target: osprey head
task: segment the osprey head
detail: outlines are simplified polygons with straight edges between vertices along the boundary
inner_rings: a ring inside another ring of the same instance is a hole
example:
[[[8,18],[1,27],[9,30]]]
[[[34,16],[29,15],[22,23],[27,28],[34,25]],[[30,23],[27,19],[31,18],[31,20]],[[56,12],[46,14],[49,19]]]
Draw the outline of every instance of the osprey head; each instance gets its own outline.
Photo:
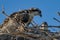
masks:
[[[40,15],[38,16],[42,17],[41,10],[40,10],[37,8],[30,8],[29,10],[30,14],[35,15],[33,16]]]

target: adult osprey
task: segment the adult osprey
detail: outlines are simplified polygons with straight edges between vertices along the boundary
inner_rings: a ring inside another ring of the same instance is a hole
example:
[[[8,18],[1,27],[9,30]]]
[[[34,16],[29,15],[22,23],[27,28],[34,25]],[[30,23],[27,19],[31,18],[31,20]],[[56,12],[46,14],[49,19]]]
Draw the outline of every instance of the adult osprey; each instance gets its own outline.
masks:
[[[31,9],[24,10],[17,12],[14,13],[9,16],[10,17],[14,19],[16,19],[17,23],[22,23],[27,26],[28,25],[30,24],[34,16],[38,15],[38,16],[42,17],[41,10],[40,10],[37,8],[29,8]]]
[[[25,26],[29,25],[31,22],[34,16],[38,15],[42,17],[41,12],[42,11],[37,8],[31,8],[27,10],[21,10],[23,11],[16,12],[12,14],[7,18],[6,19],[3,24],[3,26],[1,30],[4,32],[6,31],[7,32],[8,30],[8,33],[12,33],[13,32],[19,27],[24,25]]]
[[[28,26],[30,24],[33,18],[33,17],[38,15],[38,16],[42,17],[41,10],[40,10],[37,8],[31,8],[27,10],[29,12],[27,12],[29,15],[29,19]],[[33,22],[34,22],[34,21],[33,20]]]

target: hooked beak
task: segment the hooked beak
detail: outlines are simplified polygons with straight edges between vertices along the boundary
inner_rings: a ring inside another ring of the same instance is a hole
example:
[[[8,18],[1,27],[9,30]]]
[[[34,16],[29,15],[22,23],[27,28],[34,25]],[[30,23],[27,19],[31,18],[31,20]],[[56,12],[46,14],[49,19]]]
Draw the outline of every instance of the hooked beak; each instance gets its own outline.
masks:
[[[40,12],[40,17],[42,17],[42,14]]]
[[[39,16],[42,17],[41,11],[39,9]]]

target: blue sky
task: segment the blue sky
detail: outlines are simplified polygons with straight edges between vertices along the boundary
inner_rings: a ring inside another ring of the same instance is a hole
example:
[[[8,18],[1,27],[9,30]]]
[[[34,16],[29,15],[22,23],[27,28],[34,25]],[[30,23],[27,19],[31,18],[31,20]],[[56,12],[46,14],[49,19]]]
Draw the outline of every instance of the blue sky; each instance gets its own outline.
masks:
[[[2,24],[4,20],[6,17],[7,16],[5,16],[1,13],[2,9],[2,5],[4,5],[6,13],[7,14],[9,15],[16,11],[27,9],[32,8],[32,7],[39,8],[42,12],[43,17],[42,18],[37,16],[35,17],[34,18],[35,22],[40,25],[40,24],[45,21],[49,24],[47,25],[60,25],[60,23],[54,20],[53,21],[53,17],[54,17],[60,20],[60,16],[57,15],[57,12],[60,11],[60,0],[0,0],[0,24]],[[52,30],[54,31],[53,28]]]

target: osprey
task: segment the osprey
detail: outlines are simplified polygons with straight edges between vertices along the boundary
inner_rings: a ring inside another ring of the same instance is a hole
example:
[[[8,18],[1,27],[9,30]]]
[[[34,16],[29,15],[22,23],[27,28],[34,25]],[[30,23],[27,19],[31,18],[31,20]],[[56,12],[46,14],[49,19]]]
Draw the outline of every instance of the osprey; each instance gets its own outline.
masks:
[[[42,17],[41,10],[38,9],[38,8],[31,8],[26,10],[23,10],[18,12],[15,12],[9,16],[8,18],[6,18],[6,20],[4,21],[2,29],[1,29],[3,32],[12,33],[12,32],[16,32],[16,29],[18,29],[20,26],[25,26],[25,27],[28,26],[31,22],[34,16],[38,15]],[[24,28],[24,27],[23,28]]]
[[[18,24],[19,23],[23,23],[25,25],[23,26],[28,26],[31,22],[34,16],[38,15],[38,16],[42,17],[41,10],[40,10],[37,8],[29,8],[31,9],[24,10],[17,12],[14,13],[10,15],[11,18],[15,18]]]
[[[42,17],[41,10],[40,10],[37,8],[31,8],[27,10],[25,10],[27,13],[29,17],[28,18],[28,22],[24,24],[27,26],[31,23],[32,24],[31,22],[35,15],[36,17],[37,15],[41,17]],[[35,23],[34,20],[33,22]],[[24,18],[23,17],[23,19],[24,19]]]

